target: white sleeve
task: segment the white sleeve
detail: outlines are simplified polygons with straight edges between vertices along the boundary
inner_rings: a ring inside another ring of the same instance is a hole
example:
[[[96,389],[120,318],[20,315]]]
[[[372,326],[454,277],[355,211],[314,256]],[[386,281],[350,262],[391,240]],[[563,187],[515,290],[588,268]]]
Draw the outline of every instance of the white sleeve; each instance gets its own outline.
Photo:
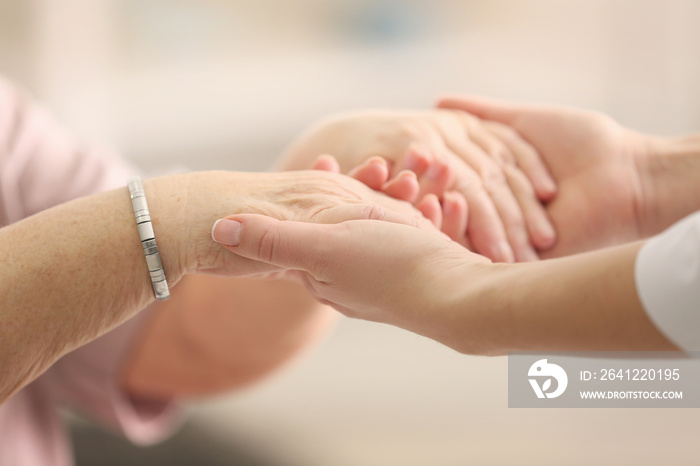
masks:
[[[663,334],[681,348],[690,351],[700,350],[700,210],[675,224],[664,232],[648,241],[639,251],[635,266],[635,276],[637,289],[640,300],[651,320]]]

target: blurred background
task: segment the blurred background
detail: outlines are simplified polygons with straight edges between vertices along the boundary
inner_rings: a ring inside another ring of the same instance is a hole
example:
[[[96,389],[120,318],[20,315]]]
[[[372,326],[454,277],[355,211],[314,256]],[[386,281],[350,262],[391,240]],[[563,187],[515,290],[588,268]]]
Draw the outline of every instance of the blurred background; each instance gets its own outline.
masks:
[[[49,106],[67,126],[83,138],[109,142],[147,170],[183,164],[195,169],[266,170],[291,139],[316,119],[333,112],[366,107],[429,107],[440,92],[462,92],[571,105],[600,110],[636,129],[665,134],[700,130],[700,2],[691,0],[145,0],[0,0],[0,72],[21,84]],[[507,408],[507,358],[464,357],[432,341],[387,326],[344,320],[323,344],[266,382],[241,393],[193,404],[191,419],[176,437],[159,446],[145,449],[130,446],[86,422],[75,420],[73,431],[79,464],[177,464],[264,466],[339,466],[560,464],[698,464],[700,424],[696,410],[519,410]]]

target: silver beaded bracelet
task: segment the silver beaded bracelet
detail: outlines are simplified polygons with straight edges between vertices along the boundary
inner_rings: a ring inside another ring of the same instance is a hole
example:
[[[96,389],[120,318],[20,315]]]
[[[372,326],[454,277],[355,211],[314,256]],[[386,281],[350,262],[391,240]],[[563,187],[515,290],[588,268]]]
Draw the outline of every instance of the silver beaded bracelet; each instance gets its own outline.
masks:
[[[169,289],[156,243],[155,236],[141,178],[139,175],[129,178],[128,185],[139,234],[142,243],[149,272],[155,295],[157,300],[164,300],[170,297]]]

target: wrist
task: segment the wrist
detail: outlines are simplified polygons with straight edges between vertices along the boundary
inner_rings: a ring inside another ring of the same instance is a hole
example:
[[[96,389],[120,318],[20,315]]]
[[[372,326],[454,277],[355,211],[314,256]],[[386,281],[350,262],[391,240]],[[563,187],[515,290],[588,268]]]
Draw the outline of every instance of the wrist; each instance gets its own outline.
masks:
[[[700,209],[700,185],[696,182],[700,172],[700,134],[675,137],[666,137],[644,136],[645,154],[634,159],[639,173],[643,201],[639,206],[639,224],[642,237],[646,237],[659,233],[686,215]]]
[[[211,237],[211,227],[220,218],[245,211],[245,206],[252,193],[248,185],[250,180],[237,172],[200,172],[158,177],[144,182],[147,197],[151,206],[151,214],[157,241],[168,282],[171,278],[178,280],[186,274],[201,272],[216,271],[218,261],[225,252]]]
[[[426,314],[427,318],[419,332],[464,354],[481,355],[496,355],[505,353],[507,347],[503,340],[504,321],[500,321],[505,303],[503,290],[511,287],[503,282],[513,275],[509,273],[513,264],[492,263],[488,260],[475,261],[473,257],[466,259],[462,265],[451,269],[442,274],[431,289],[429,300],[438,314]]]
[[[267,215],[280,219],[294,219],[293,184],[300,177],[287,174],[245,173],[221,171],[211,171],[161,177],[146,181],[145,186],[159,248],[163,247],[162,258],[168,281],[171,274],[178,279],[185,274],[206,273],[240,276],[257,273],[260,266],[229,252],[212,239],[212,228],[217,220],[240,213],[255,213]],[[316,185],[315,178],[310,178],[307,182]]]
[[[182,235],[180,212],[176,207],[179,203],[179,193],[174,190],[174,186],[169,177],[158,177],[160,178],[148,179],[143,181],[145,195],[148,203],[156,242],[168,285],[172,287],[182,278],[188,269],[188,262],[189,258],[187,253],[186,244],[183,240]]]

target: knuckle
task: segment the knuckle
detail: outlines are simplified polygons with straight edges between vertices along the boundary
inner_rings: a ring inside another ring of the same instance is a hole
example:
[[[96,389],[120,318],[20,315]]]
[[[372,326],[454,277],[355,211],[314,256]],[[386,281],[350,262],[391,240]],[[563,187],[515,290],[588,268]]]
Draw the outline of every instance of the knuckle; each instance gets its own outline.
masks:
[[[431,222],[421,215],[413,215],[409,217],[409,226],[416,228],[426,228],[431,227],[433,226]]]
[[[266,227],[260,238],[258,246],[257,257],[268,262],[273,262],[274,258],[278,255],[281,241],[281,237],[279,231],[270,229],[270,227]]]
[[[384,207],[376,205],[367,205],[363,207],[362,216],[363,218],[373,220],[383,220],[386,216],[386,210]]]
[[[484,164],[481,169],[480,172],[485,187],[490,190],[502,187],[506,184],[507,180],[502,168],[494,162],[491,161]]]
[[[490,142],[490,146],[488,150],[492,157],[500,163],[506,166],[509,166],[514,163],[514,161],[506,145],[500,141],[494,140]]]
[[[414,139],[418,137],[420,133],[417,125],[411,120],[406,120],[401,122],[398,126],[398,132],[399,136],[408,139]]]

